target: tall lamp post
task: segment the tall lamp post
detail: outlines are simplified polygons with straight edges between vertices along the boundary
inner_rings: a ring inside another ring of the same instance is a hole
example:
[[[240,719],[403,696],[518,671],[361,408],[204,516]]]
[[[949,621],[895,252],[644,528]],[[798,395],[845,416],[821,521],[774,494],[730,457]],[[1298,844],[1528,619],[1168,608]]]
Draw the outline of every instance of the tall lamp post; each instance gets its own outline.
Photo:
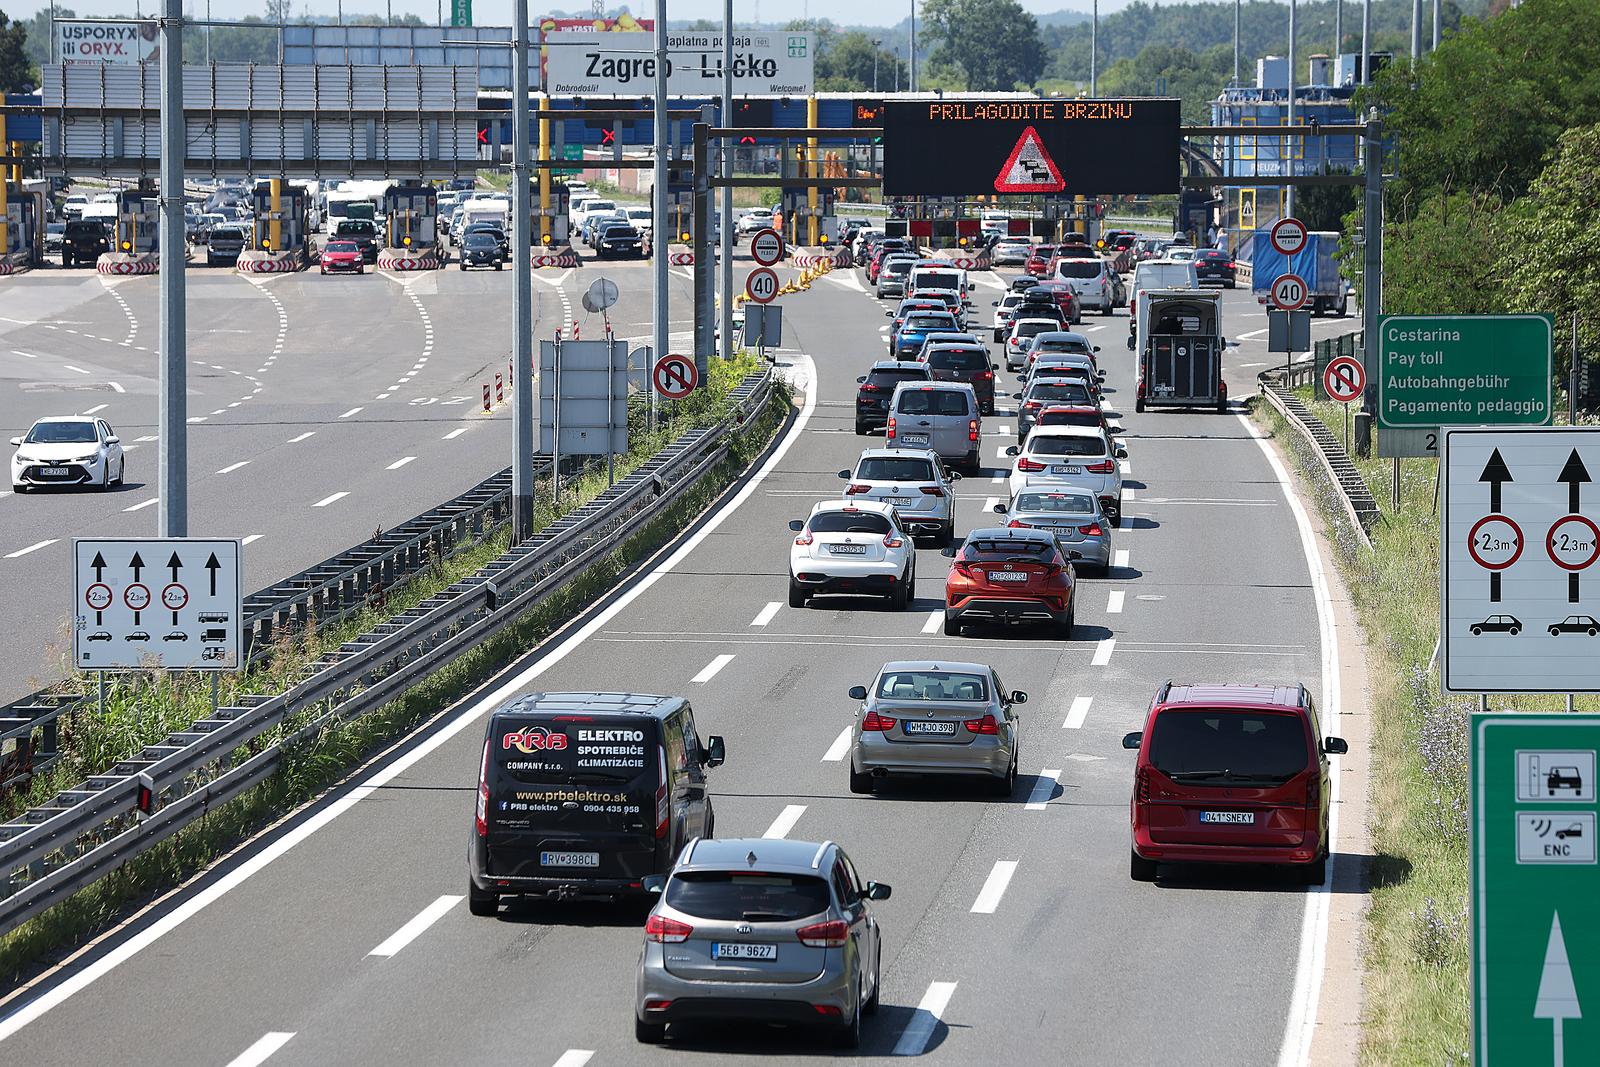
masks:
[[[878,71],[879,49],[882,43],[881,39],[875,39],[870,42],[873,48],[873,70],[872,87],[875,94],[878,90]]]
[[[910,16],[908,61],[909,65],[908,82],[909,91],[913,93],[917,92],[916,61],[916,0],[912,0]]]

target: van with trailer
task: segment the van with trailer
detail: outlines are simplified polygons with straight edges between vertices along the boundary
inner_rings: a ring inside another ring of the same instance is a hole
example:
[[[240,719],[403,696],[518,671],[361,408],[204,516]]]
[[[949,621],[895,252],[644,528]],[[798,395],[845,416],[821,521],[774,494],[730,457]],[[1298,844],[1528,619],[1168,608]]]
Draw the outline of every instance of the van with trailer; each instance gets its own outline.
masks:
[[[1137,305],[1138,369],[1135,410],[1142,413],[1147,407],[1206,407],[1227,411],[1228,391],[1222,375],[1222,357],[1227,344],[1222,334],[1222,293],[1212,290],[1184,289],[1167,290],[1151,289],[1140,294]]]

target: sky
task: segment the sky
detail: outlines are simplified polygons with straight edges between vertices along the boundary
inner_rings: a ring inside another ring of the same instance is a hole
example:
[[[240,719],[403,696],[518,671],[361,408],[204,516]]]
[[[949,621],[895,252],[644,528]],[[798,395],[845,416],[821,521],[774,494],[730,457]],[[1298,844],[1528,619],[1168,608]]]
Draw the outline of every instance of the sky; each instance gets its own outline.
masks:
[[[842,25],[893,25],[909,14],[911,0],[765,0],[735,0],[735,22],[752,20],[758,15],[767,22],[796,17],[826,18]],[[61,0],[78,15],[107,16],[135,12],[154,14],[162,0]],[[701,18],[722,19],[723,0],[666,0],[669,15],[672,20]],[[483,25],[508,25],[511,19],[512,0],[473,0],[474,22]],[[211,18],[229,19],[264,13],[264,0],[210,0]],[[1091,0],[1020,0],[1021,5],[1032,13],[1041,14],[1064,10],[1090,11]],[[394,14],[415,14],[430,22],[436,19],[440,0],[392,0]],[[335,0],[291,0],[293,13],[335,14]],[[580,0],[567,0],[543,10],[538,0],[529,0],[530,12],[536,17],[551,9],[575,12],[588,7]],[[380,0],[344,0],[345,11],[382,14],[386,10]],[[49,4],[14,2],[7,6],[14,18],[24,18]],[[1132,0],[1100,0],[1100,10],[1105,14],[1126,6]],[[193,15],[205,15],[204,0],[184,0],[186,9]],[[654,1],[640,0],[635,16],[646,17],[654,15]],[[444,0],[443,7],[448,16],[450,4]]]

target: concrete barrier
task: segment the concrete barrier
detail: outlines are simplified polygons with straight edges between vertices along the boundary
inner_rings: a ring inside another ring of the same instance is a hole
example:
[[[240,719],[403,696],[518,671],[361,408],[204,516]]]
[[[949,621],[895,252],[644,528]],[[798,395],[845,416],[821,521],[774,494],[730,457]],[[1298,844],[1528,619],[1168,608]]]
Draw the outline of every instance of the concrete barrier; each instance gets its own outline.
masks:
[[[157,273],[159,269],[159,253],[130,253],[109,252],[101,254],[95,267],[100,274],[111,276],[122,276],[145,275]]]
[[[415,252],[392,248],[379,251],[375,264],[376,268],[394,271],[438,270],[442,264],[440,257],[432,249]]]
[[[235,265],[238,272],[267,274],[280,273],[292,273],[303,269],[305,265],[304,258],[297,253],[291,252],[271,252],[247,249],[241,253]]]
[[[826,263],[831,269],[852,267],[854,260],[848,247],[824,247],[800,246],[791,251],[791,264],[802,269],[819,267]]]
[[[533,268],[556,268],[567,269],[579,267],[581,262],[576,251],[568,247],[536,248],[530,252],[530,262]]]

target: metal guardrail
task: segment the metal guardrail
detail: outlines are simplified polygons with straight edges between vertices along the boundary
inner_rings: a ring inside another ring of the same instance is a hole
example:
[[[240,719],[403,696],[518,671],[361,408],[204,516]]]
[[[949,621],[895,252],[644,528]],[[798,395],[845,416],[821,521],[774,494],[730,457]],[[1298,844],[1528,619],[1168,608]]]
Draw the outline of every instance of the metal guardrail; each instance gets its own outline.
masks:
[[[54,796],[45,804],[0,827],[0,935],[8,931],[203,816],[210,807],[237,796],[277,770],[288,751],[331,725],[373,710],[509,626],[653,519],[660,507],[677,499],[728,454],[730,436],[771,399],[774,383],[771,370],[748,378],[730,396],[734,412],[713,428],[690,430],[590,503],[570,513],[473,574],[316,661],[302,679],[280,694],[246,696],[238,706],[222,708],[141,754]],[[135,808],[140,774],[150,779],[158,808],[140,822]],[[312,715],[266,745],[267,735],[306,711]]]
[[[0,710],[0,792],[25,782],[54,765],[59,759],[59,720],[62,714],[73,712],[83,698],[81,694],[41,693]]]
[[[1261,395],[1309,442],[1356,535],[1367,549],[1372,549],[1369,531],[1382,517],[1373,495],[1336,436],[1318,419],[1292,391],[1294,385],[1308,383],[1315,375],[1315,361],[1307,360],[1258,374]]]

